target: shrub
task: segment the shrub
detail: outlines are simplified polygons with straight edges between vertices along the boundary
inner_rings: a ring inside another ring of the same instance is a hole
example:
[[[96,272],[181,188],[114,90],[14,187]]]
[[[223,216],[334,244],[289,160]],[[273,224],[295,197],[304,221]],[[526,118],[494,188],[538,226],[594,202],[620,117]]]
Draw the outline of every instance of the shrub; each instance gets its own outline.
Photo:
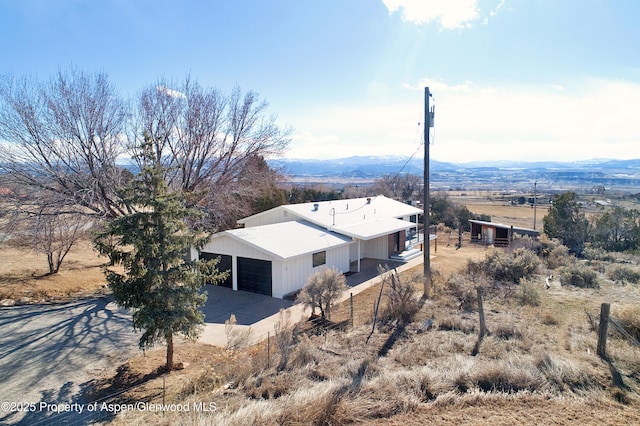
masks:
[[[552,248],[551,248],[547,255],[546,259],[547,267],[550,269],[555,269],[562,266],[565,266],[571,263],[575,260],[574,256],[569,254],[569,250],[566,246],[562,245],[558,245]]]
[[[615,260],[611,254],[605,250],[601,248],[595,247],[586,247],[583,251],[582,256],[586,259],[590,260],[605,261],[611,262]]]
[[[496,280],[517,283],[523,278],[529,277],[536,273],[537,269],[540,264],[540,260],[533,251],[524,248],[520,248],[506,252],[493,248],[482,261],[478,262],[469,261],[467,267],[467,273],[472,274],[481,273]]]
[[[240,348],[248,346],[251,336],[252,332],[251,327],[245,328],[238,326],[235,315],[231,314],[230,318],[225,321],[225,332],[227,340],[227,348],[234,351]]]
[[[477,292],[475,284],[468,276],[460,274],[453,274],[448,281],[448,292],[460,302],[459,308],[466,311],[474,311],[477,307]]]
[[[640,271],[624,266],[615,266],[608,270],[607,276],[612,280],[618,283],[636,283],[640,282]]]
[[[615,310],[615,319],[620,326],[624,328],[626,332],[630,334],[637,342],[640,342],[640,306],[636,305],[625,305]]]
[[[277,367],[278,371],[284,370],[287,366],[295,338],[295,332],[294,327],[290,322],[291,312],[280,308],[278,320],[274,326],[276,346],[280,355],[279,363]]]
[[[296,298],[296,302],[312,308],[312,314],[316,313],[314,308],[319,307],[323,319],[330,311],[331,305],[337,301],[348,287],[346,283],[346,279],[342,273],[334,268],[323,267],[310,276],[307,283],[300,292]]]
[[[592,270],[582,263],[579,262],[575,262],[570,265],[562,267],[557,270],[561,284],[562,286],[570,285],[582,288],[595,288],[599,287],[597,279],[597,274]]]
[[[517,293],[517,297],[521,305],[539,306],[541,302],[541,298],[540,293],[537,286],[532,283],[528,281],[523,279],[518,289]]]
[[[388,324],[394,321],[403,324],[409,323],[419,308],[418,302],[416,296],[416,289],[414,284],[418,279],[418,275],[414,276],[411,280],[401,279],[400,275],[395,272],[384,278],[387,285],[385,295],[389,301],[383,309],[381,316],[381,323]]]

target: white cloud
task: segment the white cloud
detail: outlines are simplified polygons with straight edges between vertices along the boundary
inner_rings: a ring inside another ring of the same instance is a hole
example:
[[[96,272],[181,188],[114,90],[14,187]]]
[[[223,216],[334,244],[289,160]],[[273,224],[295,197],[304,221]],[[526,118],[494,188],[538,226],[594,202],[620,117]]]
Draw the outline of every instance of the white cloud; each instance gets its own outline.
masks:
[[[156,88],[158,92],[164,93],[171,97],[180,98],[186,98],[185,94],[179,91],[172,89],[169,88],[165,86],[160,85]]]
[[[444,29],[450,29],[461,28],[470,25],[471,22],[479,18],[479,11],[477,7],[477,0],[382,0],[391,14],[397,11],[401,13],[404,20],[418,24],[423,24],[438,20]]]
[[[640,84],[622,81],[584,79],[572,82],[563,90],[549,85],[533,86],[484,86],[468,82],[450,84],[437,80],[424,80],[419,83],[429,84],[436,110],[432,158],[443,161],[459,162],[501,160],[556,160],[569,161],[593,158],[640,158],[640,129],[637,125],[637,112],[640,108]],[[317,107],[314,111],[289,121],[300,131],[293,139],[290,157],[311,158],[336,158],[354,155],[399,155],[408,157],[414,153],[421,140],[422,128],[418,129],[417,122],[423,122],[424,99],[419,85],[406,85],[404,90],[396,91],[399,99],[382,103],[372,100],[365,104]]]

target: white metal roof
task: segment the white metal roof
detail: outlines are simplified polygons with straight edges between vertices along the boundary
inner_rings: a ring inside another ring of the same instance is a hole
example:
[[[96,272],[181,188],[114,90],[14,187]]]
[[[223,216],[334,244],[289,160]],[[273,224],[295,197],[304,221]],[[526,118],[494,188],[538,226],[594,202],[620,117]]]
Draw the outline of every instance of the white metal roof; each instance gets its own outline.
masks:
[[[384,219],[368,221],[346,225],[332,227],[331,229],[341,234],[364,240],[368,240],[410,228],[415,226],[417,224],[398,219],[388,218],[389,219]]]
[[[285,210],[293,216],[345,235],[365,240],[386,234],[406,229],[417,225],[413,223],[400,220],[400,218],[415,215],[422,214],[422,210],[407,204],[380,195],[372,197],[314,202],[287,205],[283,205],[275,208]],[[255,217],[265,213],[261,213],[250,218]]]
[[[475,224],[490,226],[503,229],[512,229],[517,232],[523,232],[533,234],[539,234],[540,231],[532,229],[503,224],[494,222],[490,222],[478,220],[469,219],[469,223],[477,223]]]
[[[268,225],[229,230],[217,235],[227,235],[242,242],[282,259],[287,259],[345,245],[352,242],[351,238],[331,232],[309,223],[292,221]]]

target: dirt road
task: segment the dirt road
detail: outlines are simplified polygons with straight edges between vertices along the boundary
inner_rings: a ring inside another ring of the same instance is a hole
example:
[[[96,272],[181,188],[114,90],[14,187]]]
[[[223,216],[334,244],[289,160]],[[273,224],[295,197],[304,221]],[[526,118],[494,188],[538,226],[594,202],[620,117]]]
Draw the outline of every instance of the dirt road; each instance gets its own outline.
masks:
[[[63,423],[84,424],[92,417],[84,405],[84,392],[91,376],[107,368],[113,368],[138,351],[138,335],[133,333],[130,313],[119,308],[107,297],[57,305],[35,305],[0,308],[0,405],[0,424],[50,424]],[[77,404],[68,406],[54,405],[62,403]]]

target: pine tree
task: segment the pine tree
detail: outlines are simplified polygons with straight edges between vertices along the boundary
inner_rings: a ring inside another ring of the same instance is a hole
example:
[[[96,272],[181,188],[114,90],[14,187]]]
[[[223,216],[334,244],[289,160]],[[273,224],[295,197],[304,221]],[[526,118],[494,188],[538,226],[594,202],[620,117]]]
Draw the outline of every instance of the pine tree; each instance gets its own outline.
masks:
[[[133,309],[133,328],[143,332],[139,342],[141,348],[150,347],[159,342],[167,342],[166,371],[173,370],[174,335],[179,334],[189,339],[197,339],[205,317],[200,309],[206,301],[206,294],[201,291],[204,280],[203,271],[208,270],[207,282],[216,283],[225,277],[215,269],[215,262],[204,265],[184,258],[192,247],[200,248],[206,244],[208,237],[207,233],[190,230],[186,225],[186,221],[195,222],[202,216],[199,211],[185,207],[186,198],[184,194],[170,191],[165,181],[166,169],[154,160],[149,140],[141,147],[144,166],[140,174],[135,177],[127,191],[130,205],[135,207],[136,211],[118,218],[107,224],[94,238],[94,244],[100,253],[109,257],[112,265],[121,265],[124,270],[123,274],[105,267],[105,273],[116,302],[120,306]]]

